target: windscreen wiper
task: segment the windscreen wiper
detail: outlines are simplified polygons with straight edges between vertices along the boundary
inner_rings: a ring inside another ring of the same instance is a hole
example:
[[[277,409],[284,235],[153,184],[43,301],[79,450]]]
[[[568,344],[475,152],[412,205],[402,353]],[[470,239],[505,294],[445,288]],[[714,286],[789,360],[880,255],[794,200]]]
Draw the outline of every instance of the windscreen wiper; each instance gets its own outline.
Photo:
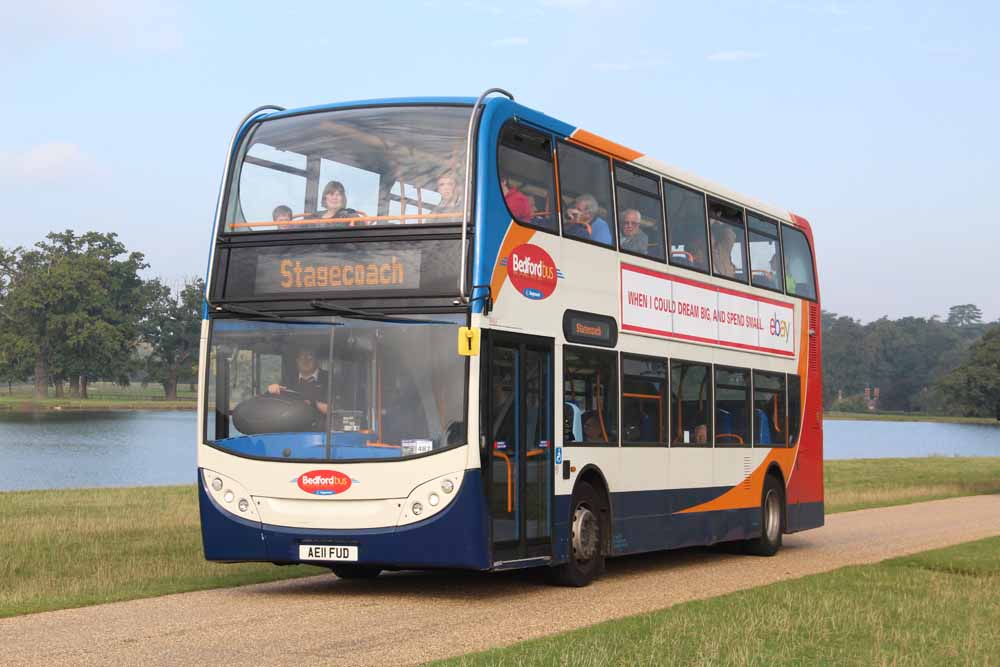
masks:
[[[318,300],[314,300],[309,303],[313,308],[334,314],[342,317],[391,323],[408,324],[435,324],[454,325],[455,322],[436,320],[415,319],[403,317],[398,317],[375,311],[366,311],[328,303]]]
[[[328,326],[342,326],[342,323],[336,322],[325,322],[286,317],[275,313],[269,313],[251,308],[234,304],[227,304],[210,304],[211,310],[220,310],[235,314],[252,316],[256,319],[274,322]]]

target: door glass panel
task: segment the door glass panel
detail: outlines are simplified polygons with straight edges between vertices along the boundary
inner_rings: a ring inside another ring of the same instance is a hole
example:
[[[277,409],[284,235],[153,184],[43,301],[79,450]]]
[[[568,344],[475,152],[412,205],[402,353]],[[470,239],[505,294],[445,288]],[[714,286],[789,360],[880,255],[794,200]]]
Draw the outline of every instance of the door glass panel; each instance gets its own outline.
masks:
[[[517,498],[520,494],[518,468],[518,396],[519,392],[518,381],[519,354],[516,348],[496,346],[493,350],[489,389],[491,405],[488,428],[490,435],[488,445],[490,452],[491,484],[490,501],[494,543],[520,541]]]
[[[550,471],[550,457],[552,456],[550,394],[551,380],[549,376],[549,353],[541,350],[528,349],[525,354],[524,382],[525,406],[524,412],[525,418],[525,535],[528,540],[549,537],[550,506],[552,475]]]

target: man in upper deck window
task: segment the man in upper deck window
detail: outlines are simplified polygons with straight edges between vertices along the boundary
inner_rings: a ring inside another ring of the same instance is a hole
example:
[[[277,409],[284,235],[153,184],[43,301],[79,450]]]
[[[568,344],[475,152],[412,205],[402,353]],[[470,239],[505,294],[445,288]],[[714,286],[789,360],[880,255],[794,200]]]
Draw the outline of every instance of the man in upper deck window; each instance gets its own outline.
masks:
[[[599,208],[597,201],[593,195],[585,193],[576,198],[573,206],[567,210],[565,232],[568,235],[590,240],[606,245],[612,245],[613,241],[609,226],[598,214]]]
[[[620,241],[621,249],[645,255],[648,251],[649,242],[646,233],[640,229],[641,215],[637,209],[631,208],[623,211],[621,215],[621,237]]]

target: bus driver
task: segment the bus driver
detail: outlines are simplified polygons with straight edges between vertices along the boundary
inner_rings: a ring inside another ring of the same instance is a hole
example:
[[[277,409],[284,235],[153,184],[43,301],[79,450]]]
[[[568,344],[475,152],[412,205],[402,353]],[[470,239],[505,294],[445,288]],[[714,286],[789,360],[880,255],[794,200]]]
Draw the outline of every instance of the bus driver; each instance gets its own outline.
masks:
[[[284,395],[291,398],[299,398],[323,414],[327,414],[328,408],[326,397],[329,385],[329,373],[319,368],[318,357],[314,350],[307,348],[300,348],[296,355],[297,375],[295,381],[286,386],[275,383],[271,384],[267,387],[267,393],[274,395]]]

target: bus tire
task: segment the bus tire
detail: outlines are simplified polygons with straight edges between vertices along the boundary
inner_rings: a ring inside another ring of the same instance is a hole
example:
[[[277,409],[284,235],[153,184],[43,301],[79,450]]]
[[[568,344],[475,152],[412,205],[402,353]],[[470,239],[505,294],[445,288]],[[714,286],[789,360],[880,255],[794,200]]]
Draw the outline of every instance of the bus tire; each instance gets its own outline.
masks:
[[[776,476],[770,474],[766,476],[762,493],[761,510],[761,537],[745,542],[745,552],[760,556],[774,556],[782,546],[782,535],[784,528],[784,490],[781,483]]]
[[[356,565],[339,565],[331,567],[333,574],[340,579],[351,580],[351,579],[360,580],[371,580],[377,578],[380,574],[382,569],[374,566]]]
[[[571,587],[582,587],[587,585],[604,571],[604,558],[603,547],[605,539],[602,515],[605,503],[601,496],[589,483],[583,482],[576,485],[572,498],[570,518],[570,546],[571,552],[569,561],[549,570],[549,580],[552,584]]]

